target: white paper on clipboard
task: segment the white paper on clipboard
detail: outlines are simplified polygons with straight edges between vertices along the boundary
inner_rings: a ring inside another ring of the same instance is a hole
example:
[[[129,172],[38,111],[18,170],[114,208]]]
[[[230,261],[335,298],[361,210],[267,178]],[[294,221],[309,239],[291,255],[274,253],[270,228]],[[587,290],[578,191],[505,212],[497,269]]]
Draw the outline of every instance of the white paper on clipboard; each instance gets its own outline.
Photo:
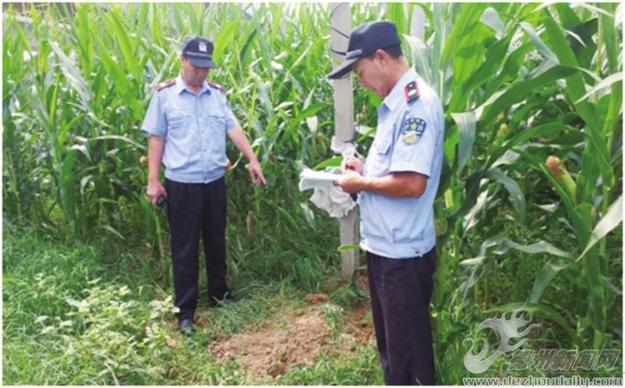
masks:
[[[308,168],[304,168],[300,175],[299,190],[302,191],[313,189],[321,187],[332,187],[334,182],[341,178],[344,175],[329,172],[321,171],[315,171]]]
[[[340,168],[334,168],[335,172],[329,171],[315,171],[305,167],[300,175],[299,190],[302,191],[313,189],[313,194],[309,200],[318,207],[326,211],[331,217],[340,218],[345,216],[356,206],[356,202],[351,198],[350,194],[345,192],[339,187],[334,185],[334,182],[343,177]]]

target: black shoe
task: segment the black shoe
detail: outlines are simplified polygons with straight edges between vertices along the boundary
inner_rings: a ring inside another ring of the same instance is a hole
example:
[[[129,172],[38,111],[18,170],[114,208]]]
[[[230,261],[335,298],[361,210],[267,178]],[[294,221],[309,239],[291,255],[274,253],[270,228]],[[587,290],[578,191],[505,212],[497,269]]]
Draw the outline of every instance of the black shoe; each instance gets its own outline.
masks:
[[[193,326],[192,319],[188,318],[184,318],[179,320],[178,330],[184,335],[188,335],[192,334],[193,330]]]

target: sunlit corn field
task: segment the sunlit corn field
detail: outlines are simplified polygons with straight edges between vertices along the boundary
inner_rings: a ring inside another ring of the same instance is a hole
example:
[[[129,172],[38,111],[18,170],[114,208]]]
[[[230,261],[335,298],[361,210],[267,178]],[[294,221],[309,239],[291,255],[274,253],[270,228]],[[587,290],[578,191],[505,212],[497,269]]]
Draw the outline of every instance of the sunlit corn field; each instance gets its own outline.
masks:
[[[296,365],[264,378],[250,373],[238,359],[220,360],[211,350],[212,343],[236,334],[258,331],[303,306],[307,294],[327,293],[329,300],[318,308],[331,330],[330,341],[339,341],[358,309],[368,308],[367,292],[356,282],[365,270],[361,267],[350,281],[341,281],[338,223],[313,205],[297,187],[301,167],[337,164],[329,145],[334,131],[332,85],[326,77],[333,65],[329,45],[329,4],[19,4],[3,3],[2,58],[3,322],[3,384],[383,384],[373,339],[352,352],[320,354],[312,365]],[[435,206],[438,258],[432,312],[437,383],[462,385],[464,377],[551,376],[622,377],[622,357],[584,369],[514,368],[514,353],[500,355],[486,371],[476,374],[466,370],[465,355],[477,355],[487,342],[492,353],[500,341],[495,332],[479,327],[484,320],[518,313],[537,326],[527,335],[523,350],[553,349],[576,352],[622,349],[622,164],[623,122],[622,4],[616,3],[513,3],[356,4],[351,4],[352,26],[381,18],[397,23],[408,62],[437,90],[444,105],[446,131],[443,172]],[[240,301],[214,310],[200,305],[200,315],[206,322],[192,338],[184,339],[176,332],[172,310],[168,228],[164,213],[152,207],[144,195],[148,172],[139,159],[147,154],[145,137],[138,131],[155,84],[178,74],[180,43],[190,33],[214,39],[217,68],[208,78],[225,86],[229,101],[261,163],[269,184],[259,189],[250,183],[244,160],[231,143],[227,153],[235,168],[226,174],[228,197],[228,277]],[[358,152],[367,155],[380,99],[354,82],[354,119],[359,129]],[[426,23],[420,38],[420,20]]]

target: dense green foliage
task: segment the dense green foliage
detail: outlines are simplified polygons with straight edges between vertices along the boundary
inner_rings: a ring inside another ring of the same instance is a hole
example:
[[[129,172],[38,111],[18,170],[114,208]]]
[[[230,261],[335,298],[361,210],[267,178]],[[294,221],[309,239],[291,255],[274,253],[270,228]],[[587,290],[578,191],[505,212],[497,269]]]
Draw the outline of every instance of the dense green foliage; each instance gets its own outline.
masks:
[[[325,77],[332,67],[328,47],[329,11],[326,5],[164,4],[31,6],[26,23],[8,6],[3,25],[3,264],[4,384],[172,384],[176,383],[233,384],[245,382],[237,364],[220,365],[209,355],[206,344],[214,338],[253,327],[273,312],[338,278],[337,223],[312,207],[297,189],[297,175],[303,165],[314,166],[332,156],[329,146],[333,130],[332,88]],[[438,382],[455,384],[469,374],[463,364],[468,337],[479,338],[478,323],[498,312],[523,309],[542,325],[526,346],[537,348],[580,349],[622,348],[622,198],[622,9],[615,4],[436,4],[352,5],[353,25],[379,18],[394,20],[405,37],[404,49],[419,73],[439,91],[446,113],[445,165],[436,205],[439,262],[432,308]],[[139,163],[147,142],[138,130],[151,94],[151,85],[178,74],[178,44],[191,32],[214,38],[216,62],[222,66],[209,77],[226,87],[232,108],[253,143],[269,184],[255,189],[234,147],[227,151],[237,168],[228,173],[228,252],[231,280],[246,300],[223,310],[213,327],[183,350],[173,351],[164,344],[173,331],[168,323],[170,286],[166,219],[143,198],[146,170]],[[290,370],[279,382],[291,384],[369,384],[381,381],[374,350],[367,347],[353,359],[328,358],[315,367]],[[373,128],[378,97],[356,86],[355,109],[359,125]],[[544,164],[549,155],[559,156],[569,172],[554,172]],[[411,23],[415,10],[422,10],[427,24],[423,37]],[[502,357],[485,375],[501,375],[509,359]],[[356,297],[347,285],[335,293],[338,301]],[[364,155],[371,140],[363,134],[358,142]],[[595,374],[620,375],[620,371],[602,371]]]

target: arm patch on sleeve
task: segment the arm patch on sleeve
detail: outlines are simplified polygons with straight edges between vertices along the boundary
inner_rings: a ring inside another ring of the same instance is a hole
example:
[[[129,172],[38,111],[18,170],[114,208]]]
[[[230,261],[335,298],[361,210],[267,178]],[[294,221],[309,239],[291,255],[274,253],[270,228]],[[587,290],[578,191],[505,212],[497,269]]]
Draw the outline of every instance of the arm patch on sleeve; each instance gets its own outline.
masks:
[[[412,117],[404,120],[401,127],[401,137],[405,144],[414,144],[422,136],[426,129],[427,124],[425,120],[421,118],[417,117]]]

